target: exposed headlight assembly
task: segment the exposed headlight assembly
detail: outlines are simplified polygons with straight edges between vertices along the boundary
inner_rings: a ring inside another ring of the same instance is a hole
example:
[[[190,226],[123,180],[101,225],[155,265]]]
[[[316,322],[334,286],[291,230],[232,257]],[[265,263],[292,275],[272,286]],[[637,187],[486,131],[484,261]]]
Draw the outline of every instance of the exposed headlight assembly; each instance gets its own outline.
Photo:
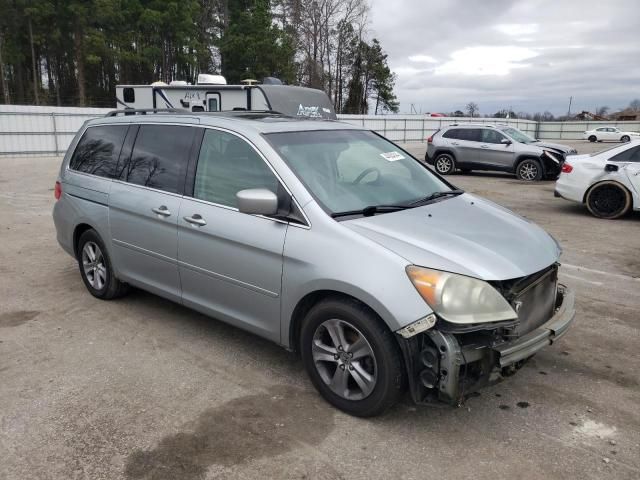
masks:
[[[447,321],[458,324],[468,324],[512,320],[517,319],[517,314],[501,294],[487,282],[470,277],[416,266],[408,266],[406,270],[409,277],[417,291],[438,316]]]
[[[544,154],[550,158],[552,160],[558,164],[560,163],[560,160],[555,153],[547,150],[544,150]]]

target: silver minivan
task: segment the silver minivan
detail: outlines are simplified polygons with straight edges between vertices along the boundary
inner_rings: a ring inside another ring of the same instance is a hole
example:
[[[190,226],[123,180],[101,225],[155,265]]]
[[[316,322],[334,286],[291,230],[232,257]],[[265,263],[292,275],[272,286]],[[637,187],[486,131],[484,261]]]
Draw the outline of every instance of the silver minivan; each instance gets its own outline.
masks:
[[[408,390],[414,402],[460,404],[467,395],[512,373],[539,350],[558,340],[567,330],[575,316],[573,293],[558,283],[559,244],[544,230],[502,207],[457,189],[396,145],[375,133],[336,121],[297,119],[270,112],[236,112],[198,115],[169,113],[114,115],[90,121],[78,132],[63,161],[55,190],[54,219],[60,246],[77,260],[82,279],[92,296],[107,300],[124,295],[133,285],[254,333],[299,353],[313,384],[327,401],[350,414],[361,416],[381,414]]]

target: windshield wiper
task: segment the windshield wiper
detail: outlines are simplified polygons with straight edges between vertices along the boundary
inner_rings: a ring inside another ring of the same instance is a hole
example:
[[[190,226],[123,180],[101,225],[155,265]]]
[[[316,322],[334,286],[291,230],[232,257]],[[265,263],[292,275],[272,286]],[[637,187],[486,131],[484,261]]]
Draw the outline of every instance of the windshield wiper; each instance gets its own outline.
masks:
[[[361,215],[366,217],[368,216],[372,216],[379,213],[388,213],[407,209],[414,208],[414,205],[371,205],[359,210],[355,210],[340,212],[331,213],[330,216],[333,218],[346,216]]]
[[[436,199],[447,196],[457,196],[465,193],[464,191],[459,189],[444,191],[435,192],[429,195],[408,204],[408,206],[412,206],[414,207],[420,205],[426,204]]]

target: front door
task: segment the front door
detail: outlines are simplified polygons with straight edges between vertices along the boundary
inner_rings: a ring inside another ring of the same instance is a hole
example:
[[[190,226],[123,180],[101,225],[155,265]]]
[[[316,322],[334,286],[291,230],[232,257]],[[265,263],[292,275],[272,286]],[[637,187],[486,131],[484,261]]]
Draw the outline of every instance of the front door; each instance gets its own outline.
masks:
[[[484,127],[481,131],[481,141],[479,150],[476,155],[482,163],[497,169],[508,171],[513,169],[514,159],[514,148],[513,143],[505,144],[501,140],[507,140],[507,137],[495,130]]]
[[[131,156],[122,167],[120,179],[113,182],[109,199],[109,217],[114,259],[118,268],[118,275],[125,281],[171,299],[180,301],[180,285],[177,266],[177,223],[182,197],[188,158],[196,129],[192,127],[163,125],[142,125],[138,132]]]
[[[203,138],[196,171],[192,198],[185,197],[181,205],[178,222],[178,263],[183,292],[183,303],[190,307],[280,343],[280,304],[284,241],[288,225],[275,219],[241,213],[237,210],[236,192],[251,188],[266,188],[277,194],[281,187],[277,178],[256,150],[242,138],[224,131],[207,129]]]
[[[625,160],[629,162],[624,169],[627,176],[638,197],[640,197],[640,146],[632,148],[629,154]]]

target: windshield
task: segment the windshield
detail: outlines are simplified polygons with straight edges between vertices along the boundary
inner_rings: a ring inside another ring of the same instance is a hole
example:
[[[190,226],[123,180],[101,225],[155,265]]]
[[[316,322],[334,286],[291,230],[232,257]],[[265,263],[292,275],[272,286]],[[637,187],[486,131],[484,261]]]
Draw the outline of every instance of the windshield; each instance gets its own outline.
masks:
[[[434,193],[452,190],[416,160],[385,139],[369,131],[347,130],[325,130],[276,133],[264,135],[325,210],[331,214],[360,210],[373,206],[410,204]]]
[[[508,127],[506,128],[502,128],[501,130],[517,142],[526,144],[531,143],[537,142],[537,140],[515,128]]]

